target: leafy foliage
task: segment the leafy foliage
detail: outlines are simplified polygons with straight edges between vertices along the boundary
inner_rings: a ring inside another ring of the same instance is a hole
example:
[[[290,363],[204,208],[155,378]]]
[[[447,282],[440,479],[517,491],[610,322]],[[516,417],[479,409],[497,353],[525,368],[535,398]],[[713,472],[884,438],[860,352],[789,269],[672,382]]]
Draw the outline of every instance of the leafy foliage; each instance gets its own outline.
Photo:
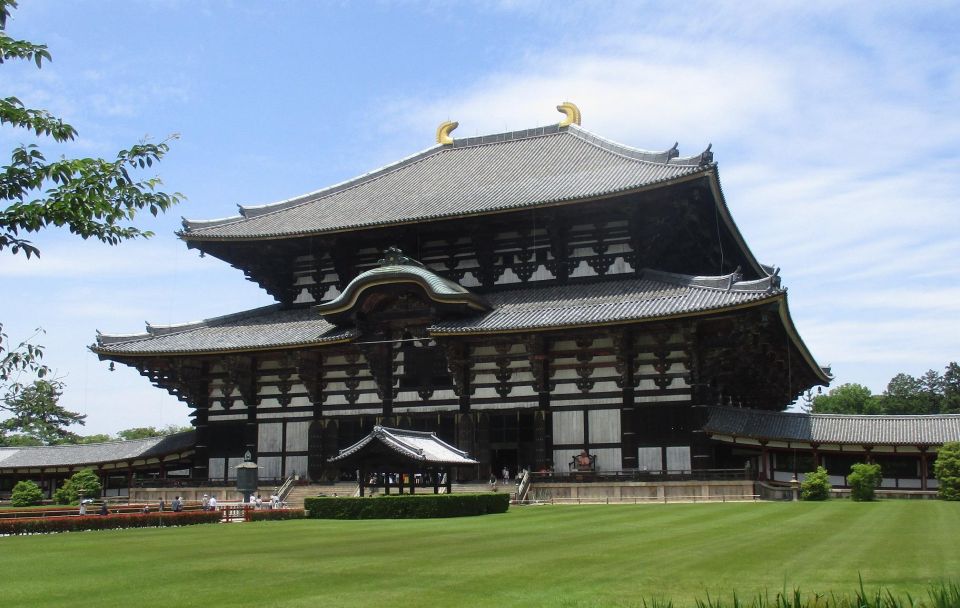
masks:
[[[847,477],[847,481],[851,491],[851,496],[854,501],[871,501],[875,499],[875,489],[880,485],[882,478],[881,468],[879,464],[858,463],[851,466],[851,472]]]
[[[42,491],[36,483],[28,480],[18,482],[13,488],[11,495],[11,504],[16,507],[21,507],[32,506],[41,504],[43,497]]]
[[[823,501],[829,498],[831,487],[827,470],[822,466],[818,466],[814,472],[807,473],[804,480],[801,485],[801,496],[803,500],[814,501]]]
[[[308,517],[326,519],[405,519],[457,517],[507,512],[509,505],[509,494],[435,494],[384,496],[376,498],[339,498],[317,497],[306,498],[304,502]]]
[[[941,498],[952,501],[960,501],[960,442],[949,442],[942,445],[937,454],[937,458],[934,464],[934,472],[939,484],[938,492]]]
[[[81,498],[96,498],[100,497],[102,490],[102,486],[96,474],[91,469],[84,469],[76,473],[65,481],[63,485],[54,492],[53,499],[56,504],[77,504]]]
[[[827,395],[819,395],[813,398],[813,412],[820,413],[865,414],[882,414],[880,400],[874,396],[868,387],[857,384],[844,384],[830,390]]]
[[[151,426],[145,427],[136,427],[129,429],[122,430],[117,433],[118,438],[124,440],[132,440],[163,436],[192,430],[192,427],[186,426],[169,425],[159,429]]]
[[[24,253],[28,258],[39,253],[38,248],[22,236],[52,226],[64,226],[83,239],[93,238],[113,246],[125,240],[152,236],[151,232],[125,224],[144,210],[156,215],[178,203],[183,198],[179,193],[169,194],[158,189],[162,182],[158,177],[135,177],[132,172],[149,168],[169,151],[168,139],[159,143],[141,142],[118,152],[113,160],[97,158],[60,158],[49,162],[37,144],[21,144],[12,150],[9,164],[0,169],[0,199],[8,204],[0,213],[0,251],[8,247],[13,254]],[[0,97],[0,123],[32,132],[36,138],[46,137],[60,143],[74,140],[78,134],[75,128],[45,110],[29,108],[17,96]],[[46,46],[12,38],[6,32],[6,22],[17,2],[10,0],[0,0],[0,63],[12,59],[34,61],[38,69],[52,58]]]
[[[273,509],[265,510],[247,509],[245,512],[245,521],[254,521],[283,520],[302,519],[306,517],[306,511],[302,509]]]

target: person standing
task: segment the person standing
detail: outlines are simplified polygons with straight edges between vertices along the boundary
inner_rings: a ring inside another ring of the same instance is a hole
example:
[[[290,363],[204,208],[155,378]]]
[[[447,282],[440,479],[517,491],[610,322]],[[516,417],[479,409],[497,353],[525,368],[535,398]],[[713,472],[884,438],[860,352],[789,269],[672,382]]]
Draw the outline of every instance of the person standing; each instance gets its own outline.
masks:
[[[503,482],[504,484],[508,484],[510,480],[510,472],[509,470],[505,465],[502,470],[502,476]]]
[[[210,499],[209,495],[205,494],[204,494],[202,498],[202,510],[207,511],[205,510],[209,510],[210,504]]]
[[[87,502],[85,499],[81,499],[79,506],[79,515],[84,517],[87,513]]]
[[[217,500],[215,496],[211,496],[209,499],[208,504],[208,510],[215,511],[217,508]]]
[[[181,512],[183,507],[181,498],[178,494],[172,502],[172,508],[173,512]]]

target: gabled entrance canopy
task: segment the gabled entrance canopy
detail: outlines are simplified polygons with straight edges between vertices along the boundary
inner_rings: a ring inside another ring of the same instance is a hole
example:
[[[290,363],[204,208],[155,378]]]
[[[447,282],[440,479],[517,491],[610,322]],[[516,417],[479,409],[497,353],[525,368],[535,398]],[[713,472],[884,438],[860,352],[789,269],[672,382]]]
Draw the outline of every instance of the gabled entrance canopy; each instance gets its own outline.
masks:
[[[451,467],[478,465],[478,461],[471,459],[466,453],[442,441],[433,433],[383,427],[378,425],[371,433],[353,445],[342,450],[328,462],[355,466],[359,471],[360,496],[364,496],[368,473],[398,473],[409,478],[410,493],[414,493],[416,474],[431,473],[435,493],[439,493],[441,473],[445,479],[448,494],[451,490],[451,480],[450,471]],[[385,483],[385,491],[389,492],[390,483],[388,479]],[[403,492],[402,480],[398,488]]]

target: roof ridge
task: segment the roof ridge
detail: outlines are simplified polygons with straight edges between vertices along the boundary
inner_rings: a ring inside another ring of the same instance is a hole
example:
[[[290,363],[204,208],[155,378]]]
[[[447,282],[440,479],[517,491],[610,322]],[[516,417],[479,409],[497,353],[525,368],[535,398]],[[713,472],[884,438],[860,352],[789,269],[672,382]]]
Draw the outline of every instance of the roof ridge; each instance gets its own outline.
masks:
[[[156,325],[146,322],[146,333],[128,334],[105,334],[97,330],[97,342],[99,346],[138,341],[155,336],[168,335],[190,331],[252,316],[282,307],[280,303],[276,303],[256,308],[190,322],[166,325]]]
[[[708,144],[707,148],[699,154],[686,157],[679,157],[679,142],[675,142],[670,149],[660,152],[645,150],[631,146],[609,139],[576,125],[568,126],[569,132],[586,142],[612,153],[618,154],[633,160],[655,164],[667,164],[689,166],[708,166],[713,164],[712,144]]]
[[[739,280],[742,276],[739,266],[737,269],[730,273],[722,275],[691,275],[646,268],[641,269],[642,276],[651,280],[665,282],[704,289],[710,289],[724,291],[732,291],[770,293],[780,289],[780,280],[777,273],[758,279],[745,281]]]

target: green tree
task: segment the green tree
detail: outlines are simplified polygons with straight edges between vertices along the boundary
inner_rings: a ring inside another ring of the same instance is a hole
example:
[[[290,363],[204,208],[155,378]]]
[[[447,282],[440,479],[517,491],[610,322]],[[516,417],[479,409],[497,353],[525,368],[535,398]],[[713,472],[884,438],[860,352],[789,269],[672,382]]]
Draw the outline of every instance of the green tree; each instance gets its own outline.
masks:
[[[820,501],[827,500],[830,495],[831,486],[827,470],[822,466],[818,466],[814,472],[806,473],[804,480],[801,484],[801,496],[803,500],[812,501]]]
[[[880,484],[882,480],[882,474],[880,464],[857,463],[851,466],[851,472],[847,477],[847,482],[851,489],[851,496],[854,501],[871,501],[875,499],[875,490]]]
[[[938,451],[934,467],[934,472],[939,484],[938,493],[942,499],[954,501],[960,501],[960,442],[946,442]]]
[[[77,504],[81,498],[96,498],[100,497],[102,490],[102,486],[96,474],[91,469],[84,469],[76,473],[65,481],[63,485],[54,492],[53,499],[58,504]]]
[[[17,432],[23,437],[36,439],[39,443],[45,445],[75,442],[78,436],[67,430],[68,425],[84,425],[86,416],[67,410],[58,404],[64,386],[57,380],[40,379],[25,387],[14,390],[10,389],[0,404],[0,410],[4,410],[11,416],[0,423],[0,433]]]
[[[812,411],[816,413],[839,414],[880,414],[880,400],[873,395],[871,390],[865,386],[857,384],[844,384],[830,390],[828,394],[815,396],[812,401]]]
[[[16,507],[34,506],[41,504],[43,497],[40,487],[33,481],[26,480],[18,482],[13,488],[11,495],[11,504]]]

